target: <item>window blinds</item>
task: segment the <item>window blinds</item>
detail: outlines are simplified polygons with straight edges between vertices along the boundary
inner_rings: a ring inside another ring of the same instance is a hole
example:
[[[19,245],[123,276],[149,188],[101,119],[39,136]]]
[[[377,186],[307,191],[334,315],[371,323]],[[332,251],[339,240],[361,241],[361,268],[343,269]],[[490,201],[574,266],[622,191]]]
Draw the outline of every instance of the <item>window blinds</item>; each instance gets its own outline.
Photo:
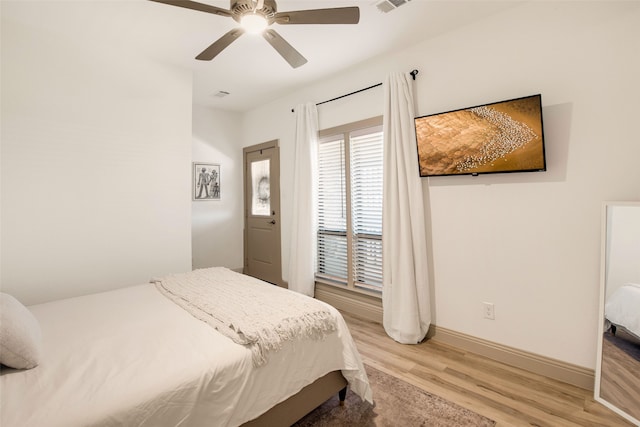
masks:
[[[363,130],[320,142],[318,161],[319,182],[318,195],[318,257],[317,272],[319,277],[342,284],[352,281],[352,286],[376,290],[380,290],[382,286],[382,241],[383,135],[379,127]]]
[[[321,142],[318,149],[318,238],[317,271],[319,275],[325,278],[343,283],[347,282],[348,275],[347,260],[347,235],[345,155],[345,142],[343,138],[336,140]]]
[[[382,199],[383,187],[383,132],[374,132],[352,137],[350,141],[351,154],[350,152],[352,230],[353,240],[352,258],[354,279],[354,285],[371,286],[381,289],[382,283]]]

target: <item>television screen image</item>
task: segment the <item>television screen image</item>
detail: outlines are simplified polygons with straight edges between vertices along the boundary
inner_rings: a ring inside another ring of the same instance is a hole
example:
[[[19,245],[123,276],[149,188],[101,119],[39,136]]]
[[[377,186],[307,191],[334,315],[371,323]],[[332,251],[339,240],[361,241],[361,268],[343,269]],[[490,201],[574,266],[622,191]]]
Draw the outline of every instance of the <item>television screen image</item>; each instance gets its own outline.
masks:
[[[441,113],[423,116],[415,118],[415,125],[420,176],[473,175],[488,173],[545,171],[546,167],[541,100],[541,94]]]

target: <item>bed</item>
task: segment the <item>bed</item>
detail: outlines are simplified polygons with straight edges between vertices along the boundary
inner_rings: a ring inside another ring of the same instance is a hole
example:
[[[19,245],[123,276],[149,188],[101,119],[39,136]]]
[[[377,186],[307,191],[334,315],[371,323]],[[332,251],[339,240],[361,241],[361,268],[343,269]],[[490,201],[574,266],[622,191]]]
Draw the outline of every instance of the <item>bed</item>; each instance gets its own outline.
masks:
[[[605,329],[611,328],[612,333],[615,334],[618,329],[621,329],[627,333],[640,340],[640,284],[628,283],[615,290],[608,299],[605,305],[605,321],[609,323]]]
[[[184,295],[170,295],[160,285],[175,277],[192,279],[193,272],[211,278],[205,289],[208,293],[212,283],[220,281],[243,289],[250,284],[280,300],[289,301],[291,292],[223,268],[211,268],[163,278],[154,282],[107,292],[62,300],[28,307],[41,331],[41,346],[37,366],[31,369],[10,369],[3,366],[0,382],[0,423],[3,427],[50,426],[192,426],[289,425],[348,384],[354,393],[371,402],[371,392],[361,359],[342,316],[332,307],[319,301],[296,294],[294,298],[306,298],[327,315],[334,327],[320,336],[303,332],[257,351],[254,345],[238,344],[228,336],[228,332],[188,310],[191,303],[183,300]],[[256,312],[245,306],[225,311],[238,311],[241,317],[231,328],[243,333],[242,327],[251,316],[262,320],[262,313],[268,311],[266,303]]]

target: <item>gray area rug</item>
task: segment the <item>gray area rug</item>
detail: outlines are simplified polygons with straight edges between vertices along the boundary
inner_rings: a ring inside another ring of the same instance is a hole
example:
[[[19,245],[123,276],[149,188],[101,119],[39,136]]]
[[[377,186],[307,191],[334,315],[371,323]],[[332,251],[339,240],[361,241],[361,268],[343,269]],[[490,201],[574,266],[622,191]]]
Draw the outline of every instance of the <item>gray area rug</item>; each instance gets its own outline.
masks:
[[[294,427],[321,426],[343,427],[366,426],[405,426],[409,427],[426,426],[432,427],[481,426],[494,426],[496,422],[447,400],[424,391],[419,388],[367,365],[365,366],[373,392],[374,405],[364,402],[356,395],[348,390],[345,406],[340,406],[336,395],[296,423]]]
[[[630,356],[637,361],[640,361],[640,342],[632,335],[619,328],[618,332],[614,335],[609,331],[604,333],[604,339],[610,342],[619,348]]]

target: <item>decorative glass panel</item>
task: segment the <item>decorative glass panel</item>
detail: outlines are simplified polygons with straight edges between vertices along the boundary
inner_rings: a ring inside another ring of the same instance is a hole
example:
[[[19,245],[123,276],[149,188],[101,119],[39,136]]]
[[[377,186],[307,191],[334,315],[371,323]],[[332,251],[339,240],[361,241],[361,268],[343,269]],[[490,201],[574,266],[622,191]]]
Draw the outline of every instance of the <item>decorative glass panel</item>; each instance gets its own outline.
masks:
[[[271,212],[270,201],[270,159],[266,159],[251,163],[252,191],[252,207],[251,211],[252,215],[265,216],[270,216]]]

